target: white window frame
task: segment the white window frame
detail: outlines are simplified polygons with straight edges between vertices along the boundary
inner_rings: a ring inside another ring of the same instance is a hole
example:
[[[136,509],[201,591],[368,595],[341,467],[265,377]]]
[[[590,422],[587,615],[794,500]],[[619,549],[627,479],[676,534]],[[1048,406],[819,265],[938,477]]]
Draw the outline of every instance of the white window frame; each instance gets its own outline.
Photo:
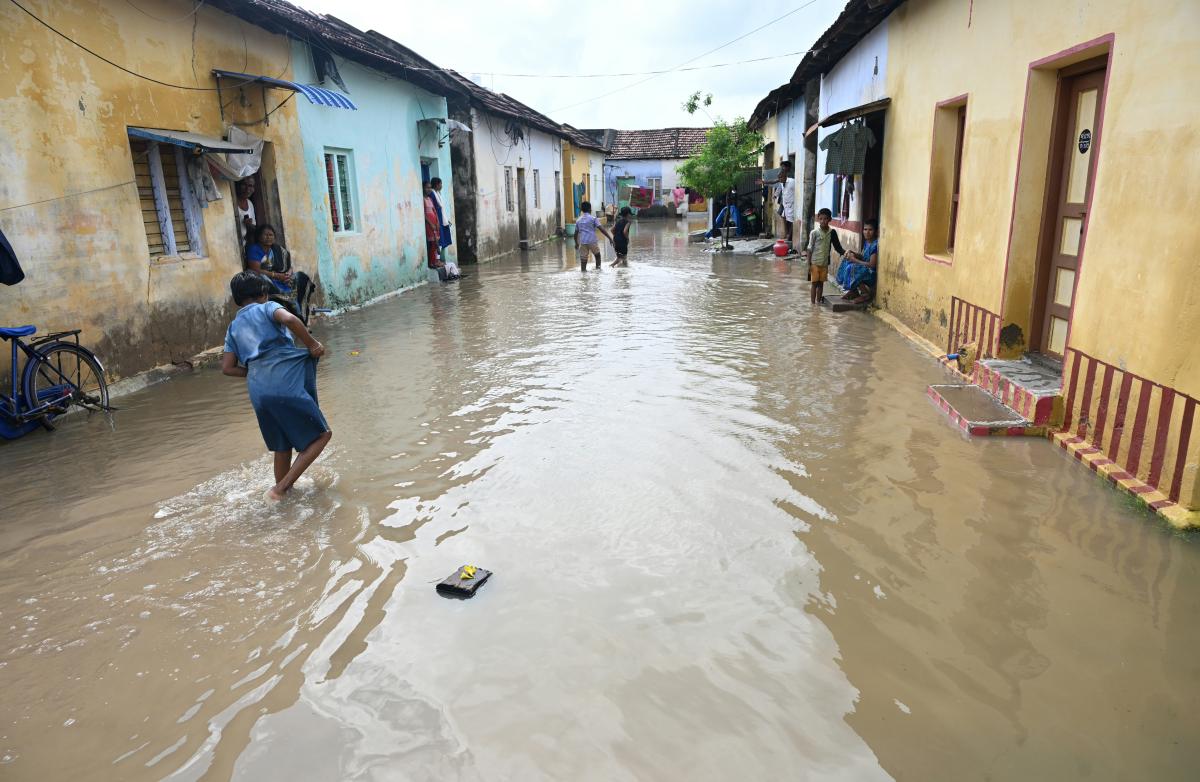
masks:
[[[189,259],[200,259],[206,257],[201,210],[191,188],[191,183],[187,172],[186,159],[182,147],[174,145],[161,145],[157,142],[145,141],[155,207],[164,247],[164,253],[158,256],[150,255],[150,259],[156,261],[180,258]],[[166,146],[170,150],[166,154],[174,154],[179,185],[179,195],[190,251],[179,253],[162,164],[162,146]],[[130,136],[130,140],[144,141],[142,139]]]
[[[649,188],[652,189],[653,197],[657,201],[662,195],[662,177],[648,177],[647,180]]]
[[[512,167],[505,166],[504,169],[504,178],[505,198],[506,210],[512,213],[515,209],[515,201],[513,189],[513,172]]]
[[[340,236],[360,233],[359,224],[360,218],[358,210],[357,186],[353,153],[351,149],[327,147],[323,149],[322,169],[326,174],[326,186],[329,190],[328,173],[328,158],[332,157],[334,166],[334,185],[331,192],[326,192],[330,199],[330,225],[333,233]],[[346,175],[347,192],[343,195],[339,186],[343,169]],[[337,224],[332,220],[335,208],[339,219]],[[350,228],[346,228],[346,215],[350,216]]]
[[[537,169],[533,169],[533,184],[534,204],[534,208],[539,209],[541,208],[540,188],[540,171]]]

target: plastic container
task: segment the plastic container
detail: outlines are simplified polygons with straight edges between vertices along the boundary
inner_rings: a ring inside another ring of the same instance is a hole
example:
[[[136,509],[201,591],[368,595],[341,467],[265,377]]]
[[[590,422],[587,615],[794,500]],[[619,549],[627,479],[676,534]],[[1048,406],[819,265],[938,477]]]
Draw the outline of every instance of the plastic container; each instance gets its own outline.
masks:
[[[567,223],[565,227],[565,234],[568,238],[574,236],[576,231],[576,227],[574,223]]]
[[[789,254],[790,249],[786,240],[781,238],[773,244],[773,252],[778,257],[783,257]]]

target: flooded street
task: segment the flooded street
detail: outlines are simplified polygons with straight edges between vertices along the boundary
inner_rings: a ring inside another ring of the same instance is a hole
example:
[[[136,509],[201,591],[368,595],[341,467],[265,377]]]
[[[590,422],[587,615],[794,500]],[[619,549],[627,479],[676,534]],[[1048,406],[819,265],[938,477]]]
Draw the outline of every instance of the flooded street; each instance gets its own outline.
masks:
[[[1200,769],[1200,540],[1173,534],[1043,439],[966,440],[924,397],[944,371],[877,318],[810,307],[803,267],[765,258],[709,256],[676,225],[637,225],[629,269],[581,273],[562,242],[469,270],[463,282],[420,288],[316,326],[329,351],[318,372],[322,406],[335,433],[331,446],[288,501],[268,509],[260,495],[274,481],[243,383],[209,367],[120,399],[117,432],[76,427],[0,445],[0,627],[0,779],[474,780],[1187,780]],[[439,598],[433,584],[467,562],[496,572],[471,602]]]

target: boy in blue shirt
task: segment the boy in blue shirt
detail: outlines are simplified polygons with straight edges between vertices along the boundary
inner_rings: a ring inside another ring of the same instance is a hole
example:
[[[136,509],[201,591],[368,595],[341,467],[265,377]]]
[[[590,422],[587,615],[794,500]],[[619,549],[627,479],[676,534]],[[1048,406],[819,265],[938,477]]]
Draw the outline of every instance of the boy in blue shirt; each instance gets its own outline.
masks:
[[[595,267],[598,271],[601,267],[602,257],[597,237],[597,232],[602,233],[612,244],[614,236],[591,214],[592,206],[589,201],[583,201],[580,206],[581,214],[576,223],[575,246],[578,253],[581,271],[586,271],[589,257],[595,256]]]
[[[224,375],[247,378],[247,386],[265,444],[274,454],[274,475],[276,484],[264,494],[268,502],[278,502],[301,475],[316,459],[331,439],[332,433],[318,405],[315,377],[317,359],[325,352],[323,345],[312,336],[300,319],[276,302],[267,300],[272,288],[267,280],[251,272],[243,272],[231,278],[230,287],[235,303],[241,308],[228,328],[221,363]],[[293,463],[293,451],[298,452]]]

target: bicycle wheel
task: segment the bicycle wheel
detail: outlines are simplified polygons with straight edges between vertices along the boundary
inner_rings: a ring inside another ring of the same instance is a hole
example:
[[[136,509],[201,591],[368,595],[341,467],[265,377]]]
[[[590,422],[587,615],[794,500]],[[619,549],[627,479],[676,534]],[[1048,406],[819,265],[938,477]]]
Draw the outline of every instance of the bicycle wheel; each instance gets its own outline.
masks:
[[[46,418],[53,420],[69,410],[73,404],[89,411],[105,410],[109,404],[109,395],[103,367],[91,352],[75,343],[55,342],[36,349],[42,355],[29,361],[25,368],[23,380],[23,391],[27,404],[33,407],[55,402]]]

